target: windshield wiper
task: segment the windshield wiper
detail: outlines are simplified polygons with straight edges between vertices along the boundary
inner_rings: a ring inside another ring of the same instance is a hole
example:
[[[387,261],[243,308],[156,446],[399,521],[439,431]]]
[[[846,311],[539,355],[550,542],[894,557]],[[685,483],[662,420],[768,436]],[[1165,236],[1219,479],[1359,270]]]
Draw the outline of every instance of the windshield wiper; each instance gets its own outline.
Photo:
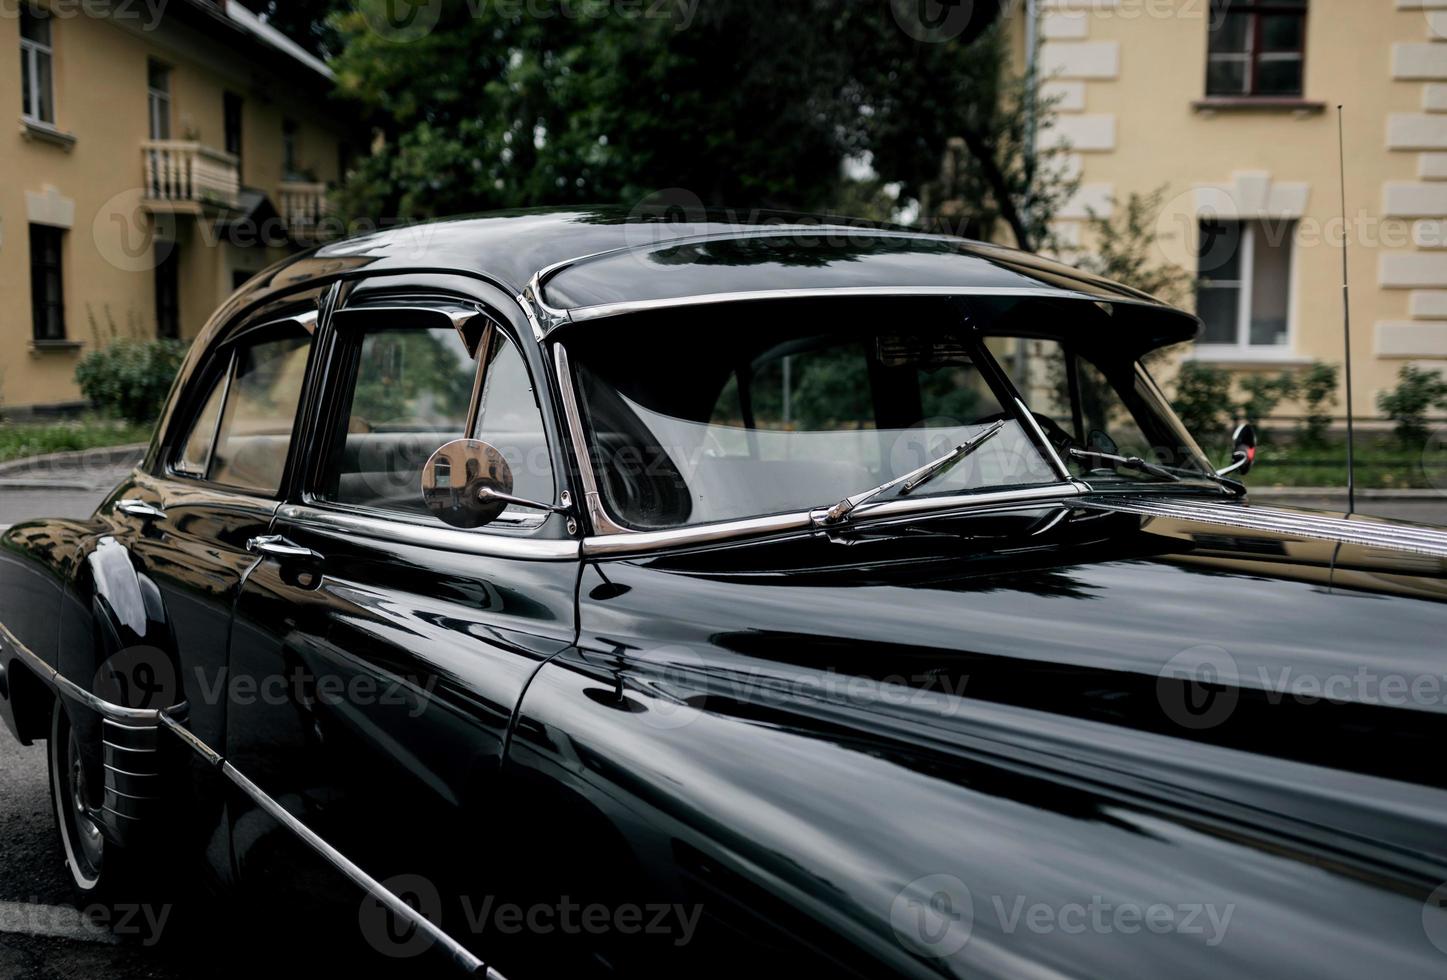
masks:
[[[942,456],[912,471],[869,490],[843,499],[822,513],[815,512],[814,523],[818,526],[834,526],[846,522],[854,510],[878,496],[900,486],[899,496],[906,496],[950,469],[1000,432],[1006,426],[1006,420],[999,420],[973,438],[961,444]]]
[[[1214,473],[1168,467],[1148,461],[1138,456],[1129,457],[1095,450],[1087,450],[1071,447],[1068,454],[1073,458],[1106,460],[1131,469],[1169,479],[1175,482],[1183,482],[1186,477],[1199,478],[1209,480],[1234,493],[1243,493],[1245,488],[1233,481],[1227,480]]]
[[[1138,456],[1126,456],[1094,450],[1087,450],[1071,447],[1068,452],[1072,458],[1105,460],[1127,468],[1153,475],[1161,476],[1176,482],[1181,482],[1184,477],[1158,464],[1152,463]]]

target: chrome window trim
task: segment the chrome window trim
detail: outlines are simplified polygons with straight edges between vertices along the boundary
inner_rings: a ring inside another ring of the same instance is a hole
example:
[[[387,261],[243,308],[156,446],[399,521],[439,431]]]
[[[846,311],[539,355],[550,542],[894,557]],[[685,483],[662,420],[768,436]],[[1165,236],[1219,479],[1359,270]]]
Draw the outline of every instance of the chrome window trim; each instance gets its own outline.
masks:
[[[1018,409],[1021,417],[1033,433],[1037,441],[1037,449],[1042,449],[1045,457],[1062,481],[1069,482],[1072,478],[1068,468],[1057,452],[1040,425],[1034,414],[1020,397],[1016,397],[1013,402]]]
[[[535,341],[540,344],[544,342],[547,334],[547,330],[540,321],[530,296],[535,294],[536,278],[526,291],[515,296],[515,301],[519,304],[530,327]]]
[[[334,311],[330,319],[332,331],[356,329],[355,323],[384,314],[399,316],[446,317],[467,346],[466,328],[480,316],[487,321],[477,350],[471,352],[476,365],[467,419],[464,424],[464,438],[476,439],[488,369],[485,350],[497,333],[518,350],[532,390],[542,390],[522,348],[523,338],[516,328],[490,304],[481,300],[465,299],[410,303],[389,302],[383,294],[376,305],[363,304]],[[435,531],[481,536],[503,530],[538,530],[550,519],[548,513],[511,520],[500,518],[487,528],[462,532],[429,523],[418,523],[413,516],[374,506],[333,501],[319,495],[317,487],[322,475],[319,461],[313,463],[298,496],[309,514],[334,517],[339,522],[367,522],[372,531],[362,531],[393,540],[418,543],[413,531],[425,533]],[[496,557],[554,558],[547,553],[516,554],[503,547],[495,552]],[[328,382],[329,395],[337,395],[335,379]],[[522,296],[518,297],[531,323],[532,315]],[[559,476],[553,472],[554,493],[558,493]],[[338,355],[334,346],[325,356],[335,359]],[[476,548],[456,548],[448,549],[484,553]],[[402,529],[400,536],[386,529]],[[508,542],[519,539],[499,538]]]
[[[348,534],[358,534],[439,551],[488,557],[541,561],[562,561],[579,559],[581,551],[580,542],[575,539],[544,539],[533,536],[523,537],[428,526],[380,517],[347,512],[323,506],[285,504],[278,511],[278,517],[320,530]]]
[[[610,535],[639,534],[615,522],[608,513],[602,501],[599,484],[592,463],[592,458],[582,421],[579,405],[570,370],[568,355],[562,344],[554,347],[554,358],[569,436],[573,443],[583,490],[583,504],[595,534]]]
[[[748,537],[815,526],[812,512],[792,513],[656,531],[638,531],[620,524],[608,514],[595,473],[565,345],[554,345],[554,362],[570,439],[574,445],[586,509],[593,531],[583,542],[584,555],[632,552]],[[891,500],[861,508],[853,521],[995,504],[1076,495],[1089,489],[1075,482],[1022,400],[1015,398],[1015,408],[1028,421],[1029,427],[1061,481],[1056,483],[997,491],[980,491],[970,494]],[[861,293],[872,296],[880,291],[866,288]],[[824,290],[824,295],[839,295],[837,290]]]
[[[713,544],[793,531],[808,531],[828,534],[870,523],[924,514],[943,515],[954,512],[1006,509],[1055,501],[1065,502],[1089,492],[1089,488],[1072,482],[949,496],[898,499],[864,506],[855,512],[846,526],[820,530],[813,519],[821,511],[786,514],[658,531],[635,531],[588,537],[581,543],[584,557],[609,556],[643,553],[681,547]]]
[[[1096,303],[1105,302],[1101,297],[1057,287],[878,286],[841,286],[721,292],[657,299],[626,301],[555,312],[559,318],[571,323],[578,323],[634,313],[665,309],[741,302],[803,298],[856,297],[944,296],[1033,297]],[[1108,302],[1135,305],[1167,311],[1172,309],[1157,303],[1127,298],[1113,298]]]

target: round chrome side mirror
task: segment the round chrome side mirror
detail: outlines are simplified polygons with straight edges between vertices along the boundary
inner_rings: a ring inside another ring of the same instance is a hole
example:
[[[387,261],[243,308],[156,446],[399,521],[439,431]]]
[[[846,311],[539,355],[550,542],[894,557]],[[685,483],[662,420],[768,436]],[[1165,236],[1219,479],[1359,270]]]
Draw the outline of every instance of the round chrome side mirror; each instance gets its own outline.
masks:
[[[507,461],[495,447],[482,441],[462,439],[445,444],[433,454],[423,468],[421,487],[424,502],[431,513],[446,524],[457,528],[474,529],[492,523],[506,508],[514,485],[512,471]]]
[[[1245,423],[1238,427],[1233,436],[1233,463],[1229,466],[1217,471],[1220,476],[1234,475],[1241,476],[1248,474],[1254,465],[1257,454],[1258,440],[1254,426],[1249,423]]]

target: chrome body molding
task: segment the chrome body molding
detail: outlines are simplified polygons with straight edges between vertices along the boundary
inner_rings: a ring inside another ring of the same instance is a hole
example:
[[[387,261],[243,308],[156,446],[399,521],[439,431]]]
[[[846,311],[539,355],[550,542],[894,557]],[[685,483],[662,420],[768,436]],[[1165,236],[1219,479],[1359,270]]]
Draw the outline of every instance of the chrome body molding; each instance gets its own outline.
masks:
[[[467,531],[412,523],[306,505],[283,505],[278,511],[279,517],[320,530],[369,536],[435,550],[500,558],[542,561],[576,560],[580,554],[580,543],[575,540],[517,537],[484,531]]]
[[[72,681],[46,662],[18,640],[11,631],[0,622],[0,649],[7,649],[16,654],[37,677],[60,694],[98,713],[103,719],[127,726],[159,725],[160,709],[138,709],[115,704],[101,698]],[[184,715],[186,702],[165,709]]]
[[[4,625],[0,623],[0,646],[15,653],[35,674],[59,692],[100,713],[103,719],[107,782],[104,812],[125,820],[136,820],[136,812],[127,812],[137,803],[152,802],[151,798],[136,796],[113,787],[111,778],[154,779],[155,773],[135,773],[116,764],[120,753],[151,752],[155,748],[136,745],[136,736],[165,729],[228,779],[260,807],[348,877],[385,905],[392,913],[428,935],[451,956],[452,960],[467,973],[482,973],[491,980],[504,980],[496,970],[487,967],[480,959],[322,839],[183,725],[187,702],[163,709],[135,709],[113,704],[79,687],[29,650]]]
[[[950,514],[1033,508],[1053,503],[1070,504],[1089,488],[1072,483],[943,497],[903,498],[862,506],[851,514],[847,525],[824,529],[817,525],[828,509],[650,532],[629,531],[619,534],[590,537],[583,541],[583,554],[588,557],[632,555],[675,548],[701,546],[791,532],[834,533],[851,528],[911,519],[920,515],[945,516]]]
[[[160,712],[161,725],[199,755],[269,815],[336,868],[350,880],[376,898],[401,920],[410,923],[445,950],[457,966],[471,975],[482,972],[488,977],[501,979],[498,974],[424,915],[412,907],[333,847],[238,770],[231,763],[193,734],[167,712]]]
[[[1074,300],[1095,303],[1100,299],[1085,293],[1055,288],[1039,287],[889,286],[868,286],[864,287],[827,287],[760,290],[701,294],[658,299],[619,302],[558,312],[567,322],[576,323],[653,310],[753,301],[807,298],[852,297],[950,296],[1031,297]],[[1150,306],[1148,302],[1122,299],[1112,302]]]
[[[1351,519],[1253,506],[1248,503],[1206,502],[1187,501],[1179,498],[1151,499],[1136,497],[1119,498],[1094,496],[1076,500],[1074,506],[1081,509],[1132,514],[1142,516],[1214,524],[1247,530],[1281,533],[1330,542],[1401,551],[1447,559],[1447,532],[1424,528],[1398,526],[1368,519]]]

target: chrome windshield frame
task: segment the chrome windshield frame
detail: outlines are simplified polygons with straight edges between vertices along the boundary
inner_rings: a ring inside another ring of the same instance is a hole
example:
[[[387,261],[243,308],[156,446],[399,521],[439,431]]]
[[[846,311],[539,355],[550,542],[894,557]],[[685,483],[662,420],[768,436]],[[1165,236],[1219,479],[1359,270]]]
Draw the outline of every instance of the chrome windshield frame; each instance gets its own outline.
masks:
[[[590,525],[582,549],[585,556],[635,554],[670,548],[708,544],[794,532],[829,533],[817,526],[821,508],[658,530],[641,530],[626,526],[612,516],[603,497],[565,342],[551,330],[566,314],[535,308],[538,280],[519,298],[530,319],[535,319],[542,328],[543,343],[553,345],[551,356],[568,439],[572,444],[581,490],[582,508]],[[850,518],[852,526],[925,514],[941,514],[978,509],[991,510],[1069,500],[1089,491],[1089,487],[1073,479],[1007,374],[984,343],[976,343],[988,382],[1006,396],[1000,400],[1007,415],[1016,421],[1058,479],[1056,483],[977,490],[969,493],[898,498],[863,506]],[[839,296],[839,290],[789,290],[789,296]],[[860,290],[865,295],[901,295],[891,290]],[[669,305],[684,307],[697,304],[686,300]]]

